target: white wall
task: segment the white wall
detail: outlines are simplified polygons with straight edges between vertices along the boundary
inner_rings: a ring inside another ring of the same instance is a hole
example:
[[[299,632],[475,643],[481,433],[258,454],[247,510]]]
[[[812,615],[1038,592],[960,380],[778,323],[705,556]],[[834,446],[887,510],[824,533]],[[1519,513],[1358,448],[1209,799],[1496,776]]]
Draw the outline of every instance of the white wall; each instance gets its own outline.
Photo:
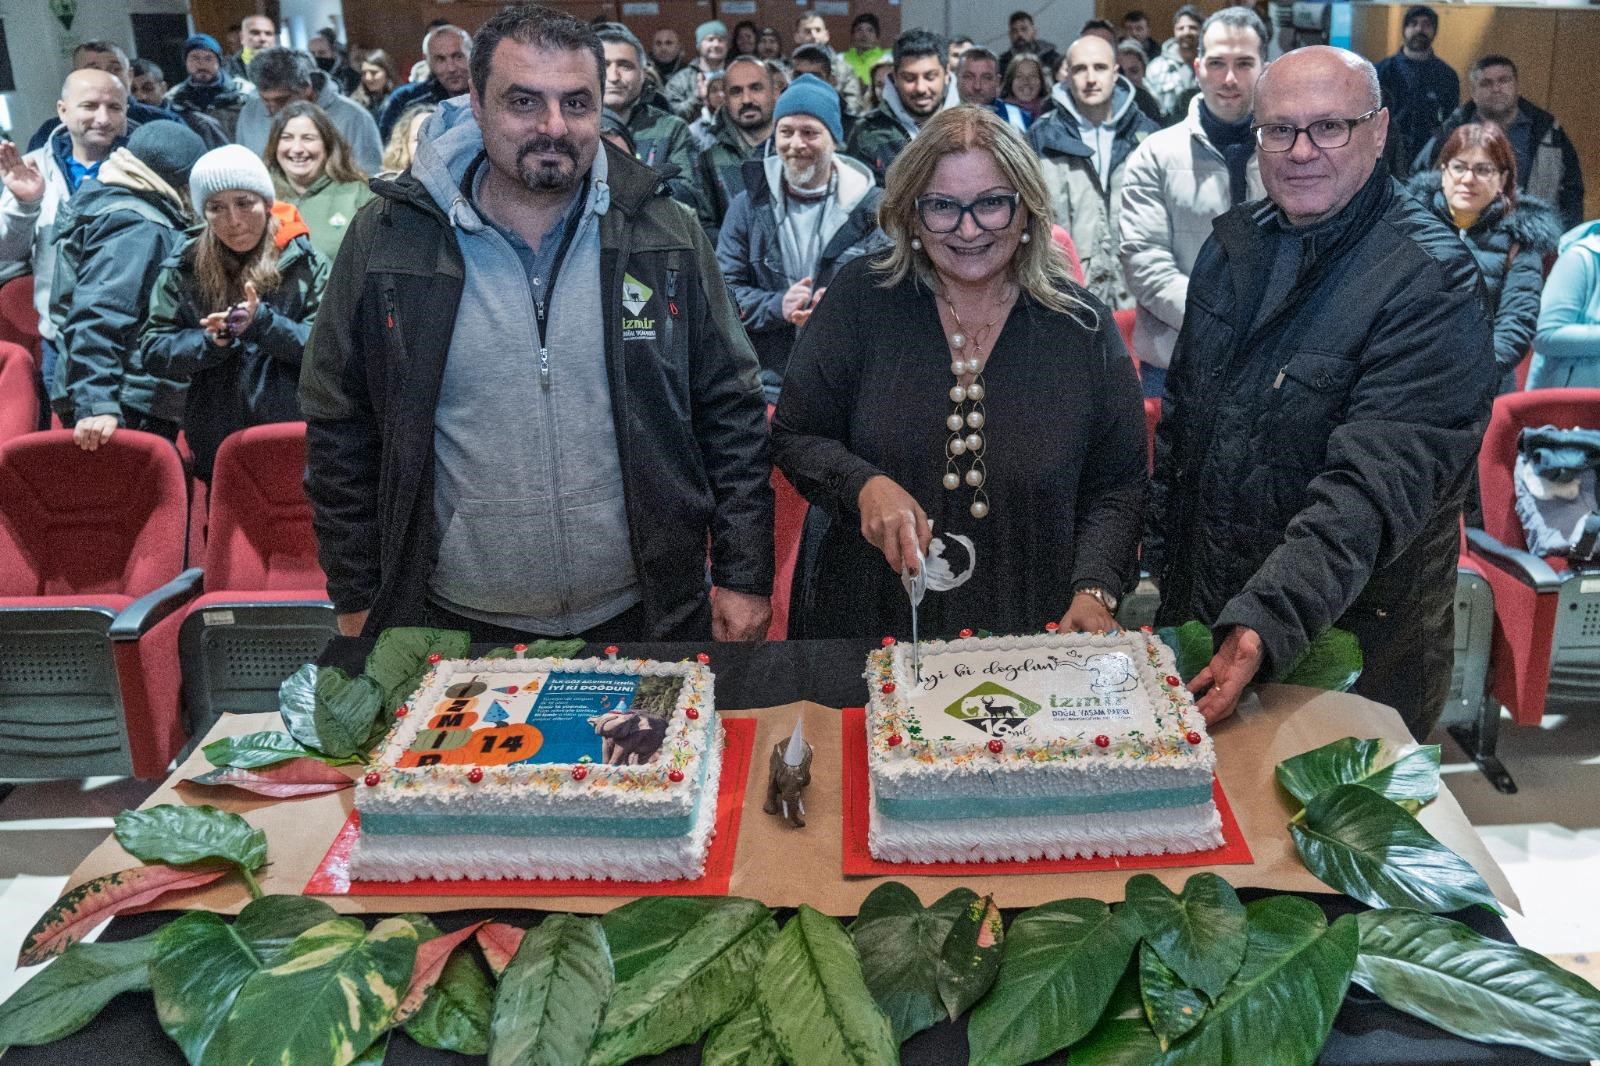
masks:
[[[980,44],[1002,53],[1010,48],[1006,19],[1014,10],[1030,10],[1034,15],[1038,36],[1063,49],[1075,38],[1084,22],[1094,16],[1094,0],[1046,0],[1038,6],[1028,0],[1004,0],[1003,4],[988,0],[902,0],[902,27],[906,29],[922,27],[950,35],[968,35]]]

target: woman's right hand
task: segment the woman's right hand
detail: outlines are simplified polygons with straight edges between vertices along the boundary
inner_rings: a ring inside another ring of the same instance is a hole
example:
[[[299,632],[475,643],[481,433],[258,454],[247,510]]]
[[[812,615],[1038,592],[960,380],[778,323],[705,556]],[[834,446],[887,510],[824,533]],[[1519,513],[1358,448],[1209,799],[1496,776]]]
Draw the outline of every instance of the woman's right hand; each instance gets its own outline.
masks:
[[[886,475],[876,475],[868,480],[858,495],[858,506],[861,516],[861,535],[872,545],[882,551],[890,568],[897,574],[905,572],[914,576],[919,572],[918,557],[926,554],[932,535],[926,514],[913,497]]]

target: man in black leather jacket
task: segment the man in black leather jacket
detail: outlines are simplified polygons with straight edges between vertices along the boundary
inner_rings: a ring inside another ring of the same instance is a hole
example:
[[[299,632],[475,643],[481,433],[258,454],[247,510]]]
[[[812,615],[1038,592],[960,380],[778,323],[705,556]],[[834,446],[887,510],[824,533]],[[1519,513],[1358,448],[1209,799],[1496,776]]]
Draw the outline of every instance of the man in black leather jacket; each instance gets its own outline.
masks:
[[[1355,691],[1397,708],[1415,736],[1425,737],[1441,713],[1449,684],[1459,512],[1496,386],[1491,329],[1473,256],[1451,230],[1401,192],[1381,162],[1388,124],[1372,65],[1341,48],[1298,49],[1270,65],[1258,84],[1255,119],[1266,200],[1243,204],[1218,219],[1195,267],[1160,426],[1145,558],[1162,591],[1162,624],[1200,619],[1221,639],[1218,653],[1191,684],[1209,722],[1231,713],[1246,683],[1278,677],[1331,625],[1352,631],[1361,642],[1366,667]]]

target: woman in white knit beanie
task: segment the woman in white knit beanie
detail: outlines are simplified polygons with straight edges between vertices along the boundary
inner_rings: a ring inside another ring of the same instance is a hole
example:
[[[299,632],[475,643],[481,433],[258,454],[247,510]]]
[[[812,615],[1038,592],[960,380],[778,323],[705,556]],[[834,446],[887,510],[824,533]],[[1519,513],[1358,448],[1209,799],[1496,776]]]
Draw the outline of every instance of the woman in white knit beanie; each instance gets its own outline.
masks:
[[[210,151],[196,162],[190,174],[191,203],[204,228],[190,235],[164,265],[151,298],[150,313],[141,335],[140,349],[145,366],[165,376],[188,381],[183,428],[194,455],[196,477],[208,481],[216,451],[227,434],[247,426],[300,419],[295,393],[301,357],[328,274],[329,264],[311,245],[305,224],[291,207],[275,204],[274,184],[262,159],[240,145],[230,145]]]

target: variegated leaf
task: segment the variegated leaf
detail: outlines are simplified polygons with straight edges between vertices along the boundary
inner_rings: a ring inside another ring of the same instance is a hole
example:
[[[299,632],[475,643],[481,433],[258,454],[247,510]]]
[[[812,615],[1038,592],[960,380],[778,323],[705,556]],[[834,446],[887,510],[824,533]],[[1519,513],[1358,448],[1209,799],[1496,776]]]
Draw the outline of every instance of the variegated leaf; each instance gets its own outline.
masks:
[[[110,917],[142,906],[167,893],[208,884],[228,872],[228,868],[196,869],[157,865],[135,867],[96,878],[64,894],[50,907],[24,940],[17,962],[18,967],[37,965],[59,954]]]

